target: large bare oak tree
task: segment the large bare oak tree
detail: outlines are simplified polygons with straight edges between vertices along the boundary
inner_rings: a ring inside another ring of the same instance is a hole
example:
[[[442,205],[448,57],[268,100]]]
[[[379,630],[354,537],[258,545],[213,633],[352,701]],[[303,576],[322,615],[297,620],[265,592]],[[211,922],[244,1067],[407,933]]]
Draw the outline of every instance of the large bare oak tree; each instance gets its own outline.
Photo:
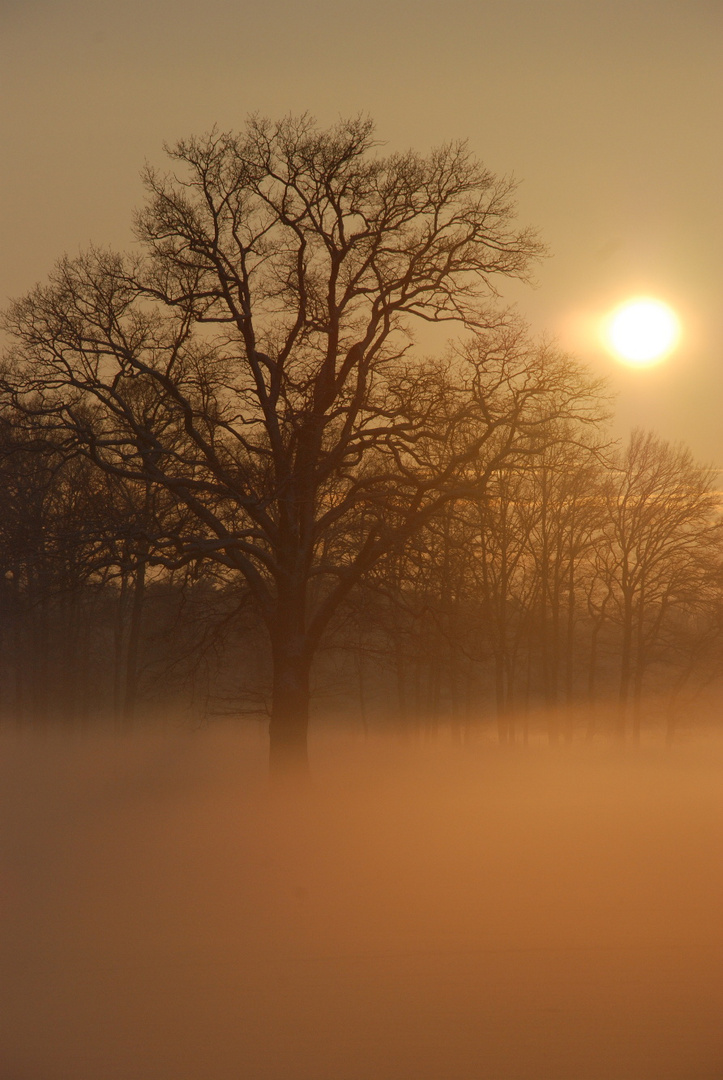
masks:
[[[365,572],[444,504],[475,485],[478,492],[499,462],[540,447],[551,416],[594,414],[594,394],[575,364],[551,349],[535,347],[496,310],[498,280],[525,277],[541,248],[534,234],[514,225],[513,181],[494,177],[461,145],[448,145],[427,155],[379,153],[370,121],[352,120],[322,131],[306,116],[279,123],[252,118],[241,134],[213,133],[178,143],[170,152],[173,173],[146,172],[148,199],[136,222],[143,253],[132,258],[97,250],[59,263],[47,284],[13,305],[5,322],[16,343],[5,363],[4,384],[20,414],[42,419],[65,452],[82,452],[110,474],[162,488],[179,506],[178,527],[152,539],[158,559],[215,559],[246,582],[268,630],[273,667],[271,770],[306,760],[310,664],[333,613]],[[424,323],[450,323],[467,333],[467,344],[435,363],[413,355],[412,327]]]

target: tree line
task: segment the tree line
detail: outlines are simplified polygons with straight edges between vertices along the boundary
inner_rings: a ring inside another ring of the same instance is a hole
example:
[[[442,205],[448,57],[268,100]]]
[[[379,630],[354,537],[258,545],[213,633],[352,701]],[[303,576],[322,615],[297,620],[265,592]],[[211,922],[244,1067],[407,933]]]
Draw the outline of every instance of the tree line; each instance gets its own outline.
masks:
[[[139,708],[154,704],[200,717],[217,711],[269,714],[272,770],[305,763],[311,694],[367,723],[389,713],[415,725],[493,716],[503,742],[524,737],[525,719],[543,705],[551,739],[571,738],[575,705],[614,699],[616,734],[640,737],[643,696],[652,683],[667,696],[672,731],[676,702],[717,674],[721,602],[721,537],[715,477],[682,450],[640,431],[621,450],[609,440],[605,388],[556,346],[538,342],[498,303],[499,282],[527,276],[543,249],[534,232],[514,225],[514,183],[490,174],[461,143],[428,154],[381,154],[368,120],[345,121],[324,132],[305,116],[275,123],[252,117],[242,134],[214,132],[171,148],[172,172],[145,171],[148,199],[135,224],[142,254],[128,255],[97,249],[59,261],[48,281],[9,307],[3,322],[10,341],[0,375],[2,490],[2,710],[17,718],[114,716],[130,723]],[[425,356],[415,342],[414,327],[442,322],[458,335],[441,355]],[[597,710],[587,708],[586,733],[594,734]]]

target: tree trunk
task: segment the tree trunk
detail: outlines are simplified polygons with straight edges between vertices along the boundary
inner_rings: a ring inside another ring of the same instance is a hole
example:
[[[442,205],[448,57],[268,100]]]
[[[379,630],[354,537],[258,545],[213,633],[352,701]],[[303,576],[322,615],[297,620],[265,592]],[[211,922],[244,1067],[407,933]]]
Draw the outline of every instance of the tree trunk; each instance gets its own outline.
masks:
[[[640,742],[642,711],[642,695],[643,683],[646,665],[646,659],[644,646],[641,646],[636,657],[636,664],[633,682],[633,707],[632,736],[634,744],[637,746]]]
[[[127,602],[128,580],[127,569],[121,569],[120,586],[116,602],[113,635],[114,648],[113,653],[113,707],[115,723],[120,723],[122,718],[122,688],[123,660],[125,644],[125,617]]]
[[[406,665],[405,658],[400,638],[401,634],[400,629],[396,627],[394,645],[395,669],[397,700],[398,711],[396,721],[406,727],[408,717]]]
[[[59,687],[59,703],[63,717],[69,724],[74,724],[77,717],[77,699],[81,665],[79,653],[79,644],[81,621],[80,610],[82,603],[81,599],[83,586],[76,581],[68,584],[61,595],[59,618],[62,629],[60,682]]]
[[[310,697],[309,681],[310,663],[306,655],[303,638],[300,634],[284,632],[283,628],[272,643],[273,673],[272,707],[269,730],[270,740],[270,754],[269,761],[272,780],[285,779],[292,775],[307,776],[309,771],[308,752],[308,732]]]
[[[633,622],[634,615],[631,598],[626,595],[624,605],[620,665],[620,675],[618,701],[618,712],[616,722],[616,736],[620,741],[624,741],[626,735],[628,703],[632,668]]]
[[[134,722],[138,693],[138,658],[140,642],[142,618],[146,587],[146,559],[143,555],[137,560],[133,589],[125,668],[125,686],[123,714],[125,723],[130,726]]]
[[[360,718],[365,740],[368,736],[367,711],[365,676],[365,660],[363,646],[359,646],[355,653],[355,658],[358,688],[358,694]]]
[[[14,693],[15,721],[18,726],[22,725],[25,718],[26,705],[25,682],[26,661],[25,642],[25,612],[21,587],[19,570],[15,569],[13,575],[12,583],[13,589],[14,643]]]
[[[498,740],[501,745],[507,745],[509,734],[509,717],[508,713],[505,683],[505,672],[504,657],[498,649],[495,653],[494,660],[494,673],[496,713],[497,718]]]

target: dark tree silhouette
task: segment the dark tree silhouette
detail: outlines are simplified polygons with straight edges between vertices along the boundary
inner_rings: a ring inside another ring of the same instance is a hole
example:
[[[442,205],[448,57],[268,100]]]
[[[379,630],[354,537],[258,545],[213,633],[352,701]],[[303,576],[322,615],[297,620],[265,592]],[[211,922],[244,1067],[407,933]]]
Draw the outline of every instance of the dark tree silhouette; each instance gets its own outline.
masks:
[[[494,306],[499,278],[524,277],[541,249],[533,233],[514,227],[513,182],[492,176],[462,145],[448,145],[424,157],[414,153],[379,156],[369,121],[354,120],[322,132],[304,117],[275,124],[253,118],[241,135],[217,133],[179,143],[169,152],[179,171],[167,177],[147,170],[148,203],[136,222],[146,253],[136,259],[97,250],[59,263],[47,284],[12,306],[5,323],[16,343],[6,362],[4,384],[18,412],[43,424],[63,452],[82,452],[111,476],[164,490],[184,511],[152,538],[157,562],[211,559],[244,578],[269,635],[274,674],[270,732],[272,771],[306,760],[310,664],[331,618],[363,575],[450,500],[481,489],[493,470],[516,454],[532,452],[551,416],[594,413],[593,391],[574,363],[550,349],[533,347],[519,330],[506,327]],[[410,331],[414,322],[450,323],[473,334],[471,342],[441,363],[412,358]]]
[[[682,609],[695,607],[698,597],[707,592],[711,581],[719,578],[718,565],[720,538],[719,497],[713,487],[714,471],[695,462],[687,448],[668,444],[652,433],[636,430],[625,448],[614,461],[606,482],[605,579],[611,600],[608,617],[615,620],[621,628],[618,735],[622,738],[626,734],[628,704],[633,701],[632,739],[639,740],[641,697],[645,673],[665,642],[666,630]]]

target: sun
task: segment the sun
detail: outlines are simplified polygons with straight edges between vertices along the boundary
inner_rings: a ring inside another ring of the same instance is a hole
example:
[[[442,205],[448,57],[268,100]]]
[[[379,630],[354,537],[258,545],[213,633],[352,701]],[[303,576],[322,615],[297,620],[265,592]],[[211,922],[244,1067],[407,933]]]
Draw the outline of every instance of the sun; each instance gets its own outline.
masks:
[[[640,367],[655,364],[669,355],[678,344],[681,332],[680,322],[674,310],[662,301],[649,297],[637,297],[627,301],[615,309],[604,321],[603,334],[607,346],[616,357],[631,365]]]

